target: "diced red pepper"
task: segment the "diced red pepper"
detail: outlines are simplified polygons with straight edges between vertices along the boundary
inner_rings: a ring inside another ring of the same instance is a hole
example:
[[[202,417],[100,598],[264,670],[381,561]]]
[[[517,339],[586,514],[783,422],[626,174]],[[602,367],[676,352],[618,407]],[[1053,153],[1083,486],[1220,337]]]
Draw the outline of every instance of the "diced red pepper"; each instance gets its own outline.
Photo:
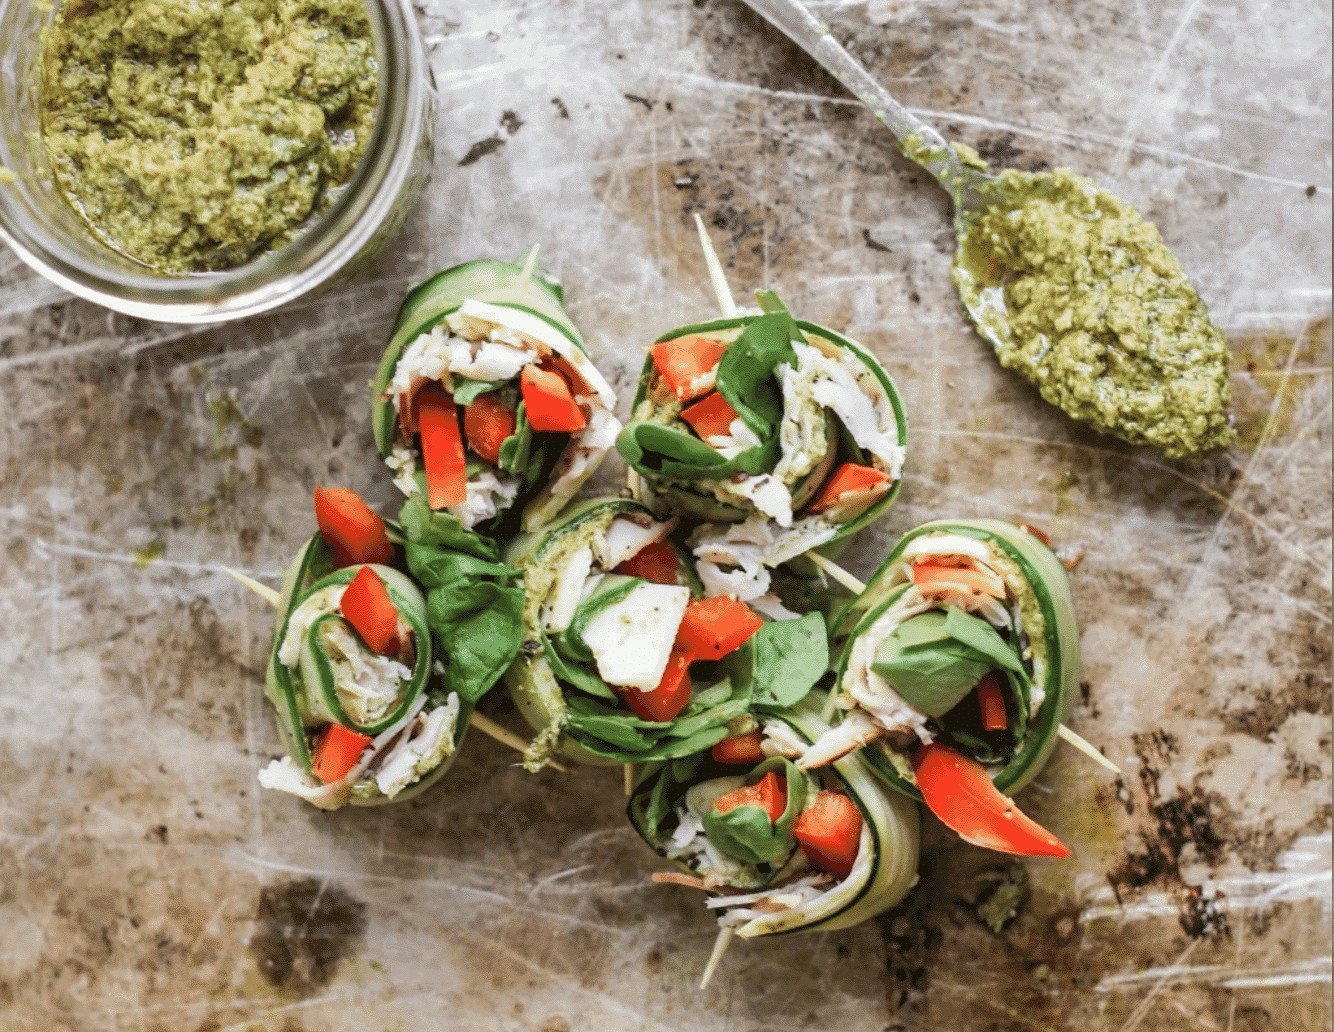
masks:
[[[501,446],[505,440],[514,434],[517,421],[516,412],[492,393],[486,393],[479,396],[464,409],[464,429],[468,445],[477,456],[494,465],[498,464]]]
[[[715,744],[711,750],[712,758],[717,762],[730,765],[754,765],[765,759],[761,745],[762,737],[761,731],[757,729],[745,734],[730,736]]]
[[[972,844],[1014,855],[1070,857],[1070,850],[1048,831],[1022,813],[1012,801],[995,788],[985,768],[962,754],[938,743],[921,746],[912,759],[918,787],[929,809],[946,825]]]
[[[793,826],[793,836],[816,868],[845,878],[851,871],[859,851],[863,817],[855,803],[846,794],[822,790],[815,799],[797,818]]]
[[[887,474],[874,468],[849,462],[845,462],[839,466],[825,482],[807,508],[809,512],[817,513],[836,506],[844,494],[862,492],[892,480]]]
[[[999,675],[993,671],[985,675],[976,688],[984,729],[991,731],[1004,731],[1008,725],[1005,702]]]
[[[682,419],[689,424],[698,436],[707,442],[710,437],[728,435],[732,422],[738,418],[737,412],[720,392],[714,391],[699,401],[686,407],[680,414]]]
[[[317,487],[314,493],[314,505],[317,522],[321,535],[330,548],[339,568],[360,563],[389,563],[393,554],[383,519],[377,514],[352,490],[345,488],[331,488]]]
[[[650,350],[651,355],[658,372],[679,400],[688,401],[701,396],[711,390],[711,383],[699,384],[700,379],[716,368],[726,348],[726,344],[708,337],[696,336],[655,343]]]
[[[435,510],[461,505],[466,499],[466,462],[456,406],[450,394],[436,382],[421,389],[417,396],[416,407],[429,508]]]
[[[690,601],[677,632],[676,647],[685,650],[693,660],[715,661],[723,658],[741,646],[763,626],[763,620],[745,604],[727,595]]]
[[[381,655],[397,655],[399,651],[398,613],[383,581],[370,566],[362,566],[344,591],[340,603],[340,613],[356,631],[368,648]]]
[[[787,788],[785,779],[779,777],[775,771],[769,771],[754,785],[746,785],[718,797],[712,807],[720,815],[738,807],[748,805],[757,806],[766,812],[771,822],[778,821],[787,807]]]
[[[671,721],[687,707],[690,701],[692,687],[688,669],[690,657],[674,647],[659,685],[651,691],[645,692],[633,688],[622,691],[623,697],[634,713],[642,719],[660,722]]]
[[[338,724],[330,724],[317,740],[312,761],[312,772],[317,779],[325,784],[340,780],[355,766],[365,748],[372,741],[370,737]]]
[[[681,584],[681,559],[676,549],[669,541],[661,540],[649,544],[616,567],[615,572],[628,576],[637,577],[654,584],[677,585]]]
[[[524,367],[520,375],[520,386],[528,421],[534,429],[540,432],[574,432],[587,425],[587,418],[575,400],[568,383],[559,371],[545,369],[531,364]]]

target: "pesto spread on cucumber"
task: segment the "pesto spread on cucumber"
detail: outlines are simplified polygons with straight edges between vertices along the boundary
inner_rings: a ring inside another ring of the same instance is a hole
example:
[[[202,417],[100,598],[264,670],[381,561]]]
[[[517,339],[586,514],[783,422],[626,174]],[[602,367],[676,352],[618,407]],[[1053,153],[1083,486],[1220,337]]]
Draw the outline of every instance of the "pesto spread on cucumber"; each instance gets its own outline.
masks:
[[[41,131],[58,187],[99,240],[154,271],[176,275],[233,268],[292,239],[312,216],[324,210],[351,178],[371,137],[378,92],[377,57],[364,0],[65,0],[43,38]]]
[[[1033,381],[1045,400],[1098,430],[1132,443],[1155,446],[1174,459],[1230,444],[1234,433],[1229,420],[1229,354],[1226,342],[1173,253],[1164,244],[1156,227],[1132,206],[1066,169],[1040,173],[1008,171],[977,189],[982,207],[961,217],[962,234],[953,276],[966,306],[994,345],[1001,364]]]

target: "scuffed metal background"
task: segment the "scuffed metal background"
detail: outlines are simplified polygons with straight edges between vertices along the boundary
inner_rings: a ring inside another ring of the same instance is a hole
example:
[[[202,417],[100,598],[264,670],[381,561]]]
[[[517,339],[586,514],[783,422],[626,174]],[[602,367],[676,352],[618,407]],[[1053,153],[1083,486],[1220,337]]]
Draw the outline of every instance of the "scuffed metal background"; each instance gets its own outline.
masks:
[[[1091,435],[1046,407],[969,333],[949,284],[947,202],[852,101],[734,0],[492,0],[419,5],[441,94],[435,180],[405,235],[360,279],[273,317],[211,332],[141,324],[71,301],[7,256],[0,263],[0,670],[0,1027],[19,1029],[800,1029],[1306,1030],[1330,1026],[1330,222],[1328,5],[1254,0],[947,4],[934,0],[833,0],[815,5],[841,38],[906,102],[997,163],[1035,169],[1062,163],[1099,178],[1156,219],[1233,342],[1239,446],[1200,465],[1170,464]],[[1009,866],[932,830],[919,888],[898,911],[854,931],[735,947],[707,993],[693,988],[714,934],[694,895],[646,883],[654,864],[622,820],[619,773],[526,776],[500,746],[475,736],[446,783],[406,807],[329,816],[258,794],[253,775],[276,745],[260,690],[271,618],[218,570],[221,564],[271,578],[310,529],[310,488],[338,481],[389,504],[394,493],[371,448],[366,386],[399,298],[423,274],[476,255],[515,256],[538,242],[624,405],[650,338],[709,311],[709,292],[688,221],[698,211],[710,223],[735,287],[774,286],[802,316],[845,329],[879,353],[904,393],[913,427],[907,486],[898,508],[850,557],[866,573],[896,534],[929,517],[980,514],[1031,518],[1084,558],[1073,580],[1084,628],[1085,690],[1072,722],[1128,772],[1119,783],[1063,748],[1022,803],[1077,851],[1070,863],[1031,862],[1026,902],[998,933],[981,923],[977,905]]]

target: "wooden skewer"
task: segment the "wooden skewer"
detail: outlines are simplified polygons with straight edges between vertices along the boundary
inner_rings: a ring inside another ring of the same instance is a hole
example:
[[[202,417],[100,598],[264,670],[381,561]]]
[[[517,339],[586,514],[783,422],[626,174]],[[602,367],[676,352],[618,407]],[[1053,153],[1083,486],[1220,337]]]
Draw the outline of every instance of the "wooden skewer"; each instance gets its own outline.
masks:
[[[625,764],[623,768],[624,786],[624,793],[627,798],[632,795],[635,785],[635,777],[636,773],[634,764]]]
[[[720,928],[699,984],[700,990],[706,989],[715,972],[732,941],[734,934],[734,930],[731,926]]]
[[[535,271],[539,253],[540,245],[534,244],[526,256],[522,271],[522,281],[526,284],[532,277]]]
[[[713,246],[702,219],[698,213],[694,217],[710,280],[720,311],[725,318],[735,318],[739,313],[726,278],[725,273]]]
[[[522,753],[527,750],[527,743],[508,729],[475,710],[469,720],[477,730],[499,742]],[[230,568],[222,567],[225,572],[275,608],[281,600],[280,593],[245,574]],[[561,772],[567,772],[567,768],[554,761],[548,761],[548,765]]]
[[[281,593],[235,569],[223,567],[224,572],[257,595],[276,608],[281,600]]]
[[[519,736],[503,725],[474,709],[470,718],[471,725],[484,734],[501,743],[521,753],[526,751],[528,744]],[[554,760],[548,760],[546,765],[562,773],[568,772],[568,768]]]
[[[1091,743],[1070,729],[1062,723],[1058,728],[1058,734],[1060,738],[1118,777],[1124,776],[1123,771]]]

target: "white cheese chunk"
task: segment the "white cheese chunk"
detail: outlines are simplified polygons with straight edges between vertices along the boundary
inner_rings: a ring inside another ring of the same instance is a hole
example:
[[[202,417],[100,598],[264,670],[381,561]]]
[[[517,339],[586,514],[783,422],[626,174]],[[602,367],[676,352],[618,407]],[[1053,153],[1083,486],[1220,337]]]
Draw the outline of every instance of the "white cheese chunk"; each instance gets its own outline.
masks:
[[[557,633],[569,627],[582,598],[585,584],[592,570],[593,558],[591,547],[585,546],[572,555],[561,572],[543,615],[543,626],[548,632]]]
[[[659,685],[666,669],[672,646],[690,598],[688,587],[644,583],[636,586],[622,599],[608,606],[592,618],[584,629],[583,640],[594,656],[599,674],[608,684],[651,692]]]

